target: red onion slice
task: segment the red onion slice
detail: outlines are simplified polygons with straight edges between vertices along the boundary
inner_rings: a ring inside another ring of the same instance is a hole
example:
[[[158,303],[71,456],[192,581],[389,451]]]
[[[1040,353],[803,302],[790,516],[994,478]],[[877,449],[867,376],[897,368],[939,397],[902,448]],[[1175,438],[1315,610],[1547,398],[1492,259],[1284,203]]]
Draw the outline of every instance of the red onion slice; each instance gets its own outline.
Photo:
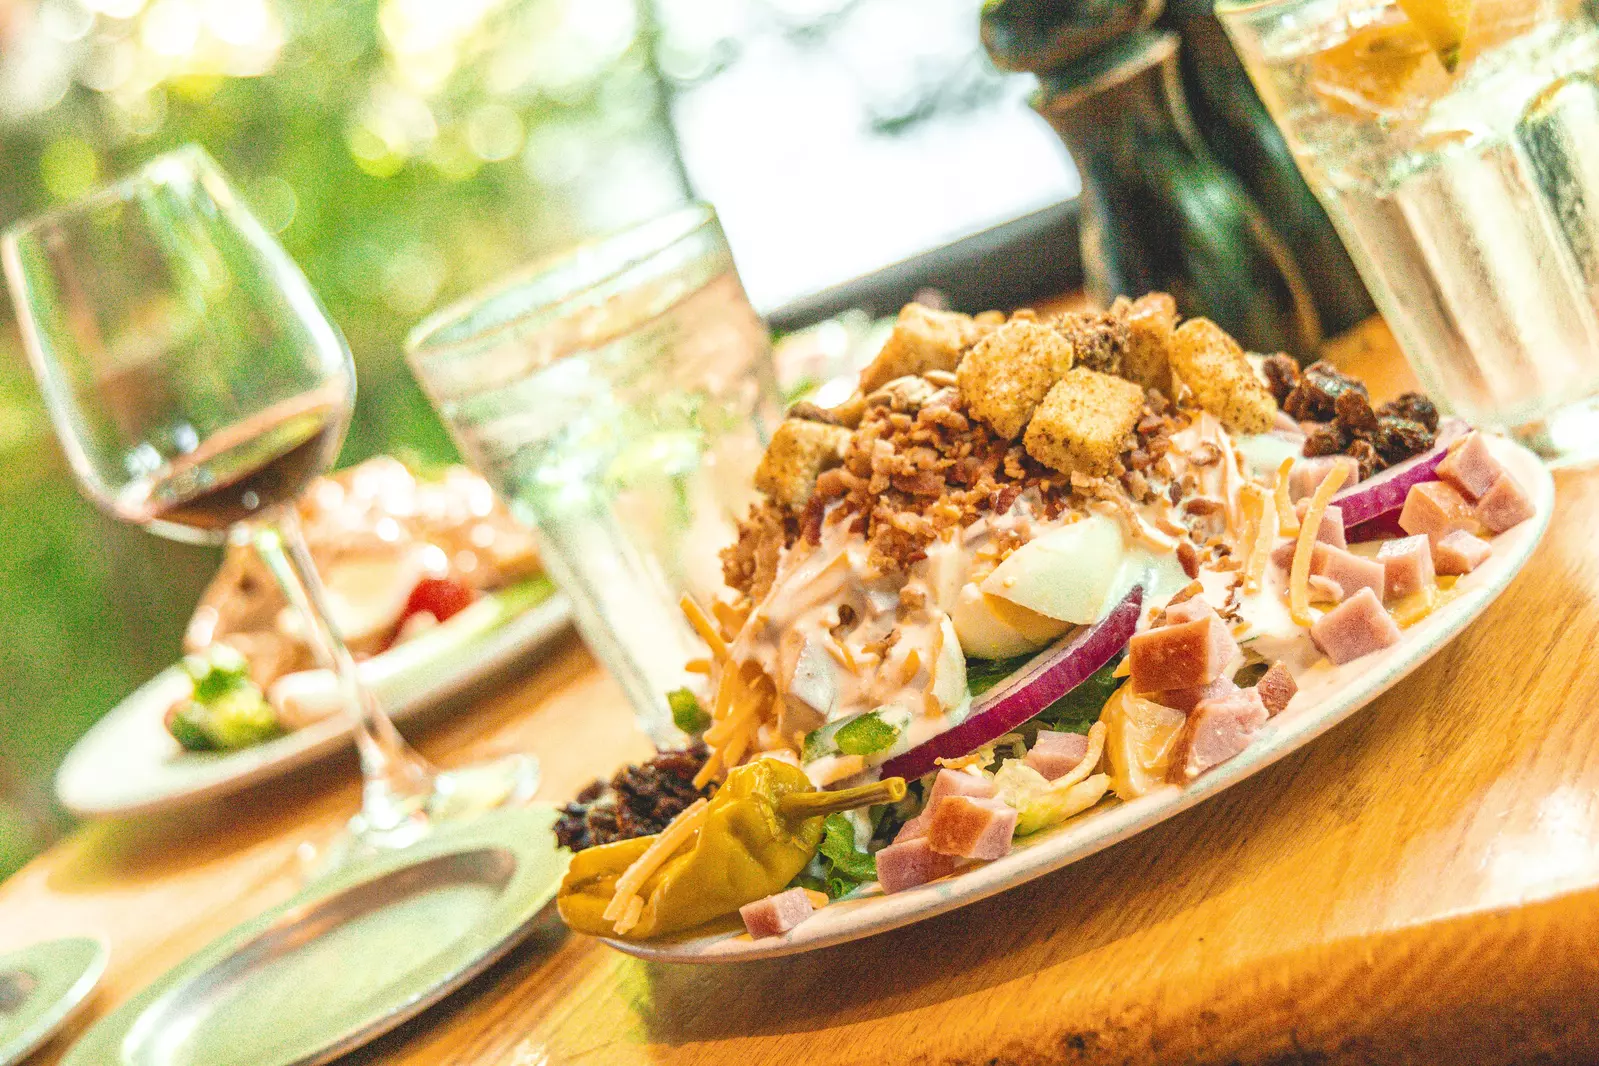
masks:
[[[1446,456],[1448,445],[1469,431],[1470,427],[1462,421],[1451,419],[1440,424],[1434,447],[1356,484],[1334,496],[1331,502],[1342,509],[1345,526],[1347,530],[1402,508],[1410,488],[1419,483],[1437,480],[1436,469]]]
[[[901,776],[911,781],[936,769],[936,759],[961,757],[1013,730],[1042,711],[1090,677],[1126,645],[1136,629],[1144,592],[1143,584],[1135,584],[1112,610],[1092,625],[1035,656],[1028,663],[974,701],[966,720],[882,764],[882,776]]]

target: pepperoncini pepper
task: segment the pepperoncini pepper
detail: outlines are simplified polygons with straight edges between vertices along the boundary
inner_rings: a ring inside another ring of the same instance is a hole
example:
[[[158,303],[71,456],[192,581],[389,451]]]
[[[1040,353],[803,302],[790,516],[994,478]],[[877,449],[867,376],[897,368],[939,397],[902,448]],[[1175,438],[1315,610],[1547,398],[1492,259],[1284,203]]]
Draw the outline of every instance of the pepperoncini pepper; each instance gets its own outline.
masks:
[[[823,819],[829,814],[875,804],[896,802],[905,795],[905,782],[901,777],[834,792],[816,791],[801,768],[776,759],[759,759],[734,768],[708,804],[703,825],[636,889],[644,904],[635,924],[620,934],[604,913],[615,895],[619,879],[657,840],[651,835],[585,849],[574,856],[557,897],[558,912],[571,928],[592,935],[642,940],[689,929],[737,911],[741,906],[783,890],[815,855],[823,837]]]

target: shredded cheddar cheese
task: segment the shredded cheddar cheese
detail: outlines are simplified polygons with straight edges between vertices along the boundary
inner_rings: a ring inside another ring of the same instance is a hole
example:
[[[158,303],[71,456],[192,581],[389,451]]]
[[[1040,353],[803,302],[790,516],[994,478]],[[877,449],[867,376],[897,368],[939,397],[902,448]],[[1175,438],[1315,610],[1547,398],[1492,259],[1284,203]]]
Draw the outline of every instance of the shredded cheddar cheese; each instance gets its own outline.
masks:
[[[619,877],[612,897],[602,914],[620,934],[636,923],[644,902],[639,897],[639,889],[677,850],[697,833],[708,817],[708,800],[702,797],[687,807],[665,827],[651,844]],[[622,927],[632,909],[632,920]],[[639,906],[633,908],[635,900]]]
[[[727,643],[705,612],[693,598],[685,594],[680,601],[680,606],[690,623],[705,641],[718,661],[725,661],[728,654]]]
[[[1341,464],[1333,467],[1314,493],[1298,531],[1298,538],[1292,563],[1289,588],[1291,617],[1296,624],[1308,628],[1315,622],[1310,614],[1309,587],[1310,568],[1319,527],[1332,497],[1342,485],[1347,476],[1347,468]]]
[[[624,934],[636,926],[641,916],[644,905],[643,897],[633,896],[628,902],[622,916],[615,921],[613,928],[617,934]]]
[[[1289,477],[1295,458],[1290,456],[1284,459],[1278,469],[1273,491],[1279,530],[1279,535],[1290,536],[1298,535],[1297,517],[1292,503],[1289,498]]]
[[[1257,592],[1278,533],[1278,513],[1268,500],[1263,490],[1251,484],[1246,489],[1246,501],[1253,519],[1253,539],[1246,560],[1244,575],[1244,588],[1246,593]]]

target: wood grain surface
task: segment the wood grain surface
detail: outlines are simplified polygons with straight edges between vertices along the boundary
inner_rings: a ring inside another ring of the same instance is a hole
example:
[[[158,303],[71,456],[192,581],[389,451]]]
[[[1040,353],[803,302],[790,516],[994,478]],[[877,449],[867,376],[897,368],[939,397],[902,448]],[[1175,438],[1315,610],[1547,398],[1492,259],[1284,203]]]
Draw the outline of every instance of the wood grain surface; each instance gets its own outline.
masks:
[[[716,968],[646,964],[570,934],[548,913],[528,941],[474,984],[349,1060],[409,1064],[865,1064],[1582,1062],[1599,1058],[1599,682],[1593,642],[1599,626],[1599,472],[1558,474],[1558,515],[1531,564],[1477,624],[1409,678],[1333,732],[1200,807],[1067,869],[968,908],[872,939],[799,957]],[[98,1017],[230,926],[287,897],[298,884],[297,845],[326,839],[356,806],[354,759],[343,757],[180,816],[104,823],[84,829],[0,887],[0,949],[56,935],[102,933],[114,945],[108,978],[90,1014]],[[534,750],[545,762],[544,797],[563,800],[588,779],[646,751],[617,690],[573,637],[540,665],[425,727],[417,738],[424,752],[447,766],[508,750]],[[1339,344],[1337,358],[1390,394],[1403,384],[1404,369],[1380,323]],[[35,1059],[54,1063],[71,1032]]]

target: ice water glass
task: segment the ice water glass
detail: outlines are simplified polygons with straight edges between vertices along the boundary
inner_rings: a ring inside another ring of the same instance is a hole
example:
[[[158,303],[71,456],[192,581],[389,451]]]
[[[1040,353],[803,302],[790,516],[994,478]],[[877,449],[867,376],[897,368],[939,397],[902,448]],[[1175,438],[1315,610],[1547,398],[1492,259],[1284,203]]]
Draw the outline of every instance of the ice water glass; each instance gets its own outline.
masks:
[[[85,494],[113,516],[174,538],[218,542],[231,535],[253,543],[301,620],[307,643],[342,686],[364,773],[363,808],[335,855],[408,845],[440,819],[463,817],[529,797],[537,782],[536,761],[518,756],[450,772],[437,771],[405,744],[371,691],[361,683],[349,652],[329,619],[324,593],[301,534],[295,499],[310,480],[332,466],[352,413],[357,382],[349,349],[299,269],[235,196],[217,164],[192,145],[153,159],[137,172],[72,204],[17,224],[5,233],[0,250],[27,351],[64,449]]]
[[[751,476],[780,411],[766,328],[748,302],[715,213],[696,204],[544,262],[425,320],[407,342],[409,363],[465,455],[538,530],[545,566],[574,602],[578,626],[591,648],[622,685],[645,731],[662,747],[681,742],[666,700],[667,693],[691,682],[684,663],[707,652],[677,606],[684,593],[708,601],[722,585],[719,551],[735,539],[735,525],[756,497]]]
[[[1420,381],[1447,409],[1473,422],[1502,427],[1556,463],[1599,456],[1599,92],[1599,33],[1589,4],[1566,0],[1476,3],[1457,47],[1440,47],[1391,0],[1223,0],[1216,10],[1310,185],[1321,199]]]

